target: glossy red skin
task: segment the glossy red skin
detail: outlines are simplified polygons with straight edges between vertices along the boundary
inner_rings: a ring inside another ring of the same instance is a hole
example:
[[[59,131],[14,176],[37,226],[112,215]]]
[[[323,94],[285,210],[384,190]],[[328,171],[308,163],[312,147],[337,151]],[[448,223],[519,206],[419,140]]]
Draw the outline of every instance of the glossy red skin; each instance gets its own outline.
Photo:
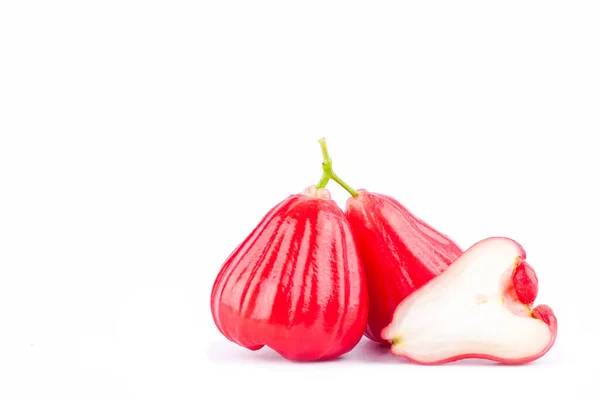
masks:
[[[313,361],[335,358],[353,349],[361,338],[367,322],[368,300],[365,275],[352,232],[343,212],[324,189],[313,190],[312,195],[300,194],[290,196],[270,210],[251,233],[226,260],[213,285],[211,300],[211,308],[214,321],[220,332],[231,341],[251,350],[257,350],[266,345],[288,360]]]
[[[390,196],[373,193],[360,189],[357,197],[348,199],[345,213],[354,232],[367,277],[369,292],[369,319],[365,334],[369,339],[379,342],[387,342],[380,337],[381,330],[390,323],[396,308],[400,302],[442,272],[463,253],[460,247],[449,238],[412,214],[407,208]]]

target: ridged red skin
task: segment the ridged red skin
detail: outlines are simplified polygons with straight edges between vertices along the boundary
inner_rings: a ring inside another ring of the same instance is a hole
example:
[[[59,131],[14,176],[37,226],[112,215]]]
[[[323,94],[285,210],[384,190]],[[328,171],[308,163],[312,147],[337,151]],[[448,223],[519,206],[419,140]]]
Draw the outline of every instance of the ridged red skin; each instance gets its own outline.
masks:
[[[413,214],[397,200],[387,195],[373,193],[361,188],[357,197],[348,199],[345,213],[355,235],[360,255],[364,265],[367,278],[369,295],[369,316],[365,336],[374,341],[385,343],[380,334],[383,328],[391,322],[395,309],[401,301],[442,272],[463,253],[462,249],[446,235],[438,231]]]
[[[360,340],[366,326],[368,309],[366,278],[351,229],[342,211],[330,197],[326,189],[318,189],[318,196],[302,194],[291,195],[268,212],[253,231],[232,253],[224,263],[214,283],[211,296],[211,308],[214,321],[220,332],[231,341],[251,350],[257,350],[266,345],[287,359],[297,361],[315,361],[335,358],[351,350]]]

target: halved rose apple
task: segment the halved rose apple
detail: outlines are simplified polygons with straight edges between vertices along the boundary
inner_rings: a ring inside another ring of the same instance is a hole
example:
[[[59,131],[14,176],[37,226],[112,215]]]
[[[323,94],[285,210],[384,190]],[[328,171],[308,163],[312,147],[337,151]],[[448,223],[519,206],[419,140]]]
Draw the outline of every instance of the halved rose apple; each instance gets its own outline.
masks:
[[[393,320],[382,332],[382,338],[392,343],[392,352],[421,364],[439,364],[466,358],[482,358],[510,364],[519,364],[533,361],[546,354],[553,345],[557,335],[557,320],[551,308],[545,305],[532,308],[538,289],[538,279],[530,265],[525,261],[526,255],[524,249],[515,241],[507,238],[493,237],[481,241],[472,246],[445,271],[405,299],[395,310]]]

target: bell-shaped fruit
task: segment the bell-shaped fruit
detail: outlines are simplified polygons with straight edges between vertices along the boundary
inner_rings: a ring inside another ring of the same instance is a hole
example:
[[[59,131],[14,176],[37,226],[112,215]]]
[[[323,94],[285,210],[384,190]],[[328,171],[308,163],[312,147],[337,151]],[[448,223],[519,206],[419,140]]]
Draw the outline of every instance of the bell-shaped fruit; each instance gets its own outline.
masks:
[[[323,155],[323,168],[327,173],[323,177],[333,179],[353,196],[347,200],[345,213],[354,233],[367,278],[369,297],[369,312],[368,323],[365,335],[376,342],[386,342],[380,336],[381,330],[391,322],[394,311],[400,302],[417,289],[439,274],[463,253],[460,247],[447,236],[438,231],[413,214],[395,199],[386,195],[372,193],[363,189],[356,191],[338,177],[333,171],[325,140],[319,139]]]
[[[413,293],[396,308],[392,323],[383,330],[382,337],[392,343],[392,353],[423,364],[438,364],[466,358],[483,358],[503,363],[518,364],[533,361],[544,355],[554,344],[557,334],[557,320],[551,308],[545,305],[530,307],[537,294],[537,278],[531,267],[525,262],[526,252],[518,243],[508,238],[495,237],[483,240],[472,246],[441,274]]]
[[[398,201],[390,196],[373,193],[366,190],[358,190],[357,195],[348,199],[346,206],[346,215],[354,232],[367,277],[370,303],[368,326],[365,333],[372,340],[384,342],[380,335],[382,329],[390,323],[395,309],[406,297],[438,275],[462,254],[461,248],[448,237],[417,217]]]
[[[266,345],[290,360],[311,361],[335,358],[353,349],[362,337],[366,324],[368,307],[367,287],[362,264],[357,251],[353,235],[343,212],[331,198],[328,190],[311,186],[301,194],[292,195],[271,209],[251,233],[226,260],[213,285],[211,303],[213,319],[220,332],[230,340],[251,350],[257,350]]]

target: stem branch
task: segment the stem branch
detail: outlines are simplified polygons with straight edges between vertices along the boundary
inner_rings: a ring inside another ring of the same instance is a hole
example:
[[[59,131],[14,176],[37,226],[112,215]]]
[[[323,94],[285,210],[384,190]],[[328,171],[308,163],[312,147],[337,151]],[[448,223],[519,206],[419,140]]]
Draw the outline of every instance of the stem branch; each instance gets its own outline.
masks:
[[[358,193],[349,185],[344,181],[333,171],[332,166],[332,161],[329,154],[327,147],[325,138],[319,139],[319,144],[322,152],[323,160],[322,164],[323,174],[320,180],[316,186],[318,188],[324,188],[331,179],[336,182],[352,195],[353,197],[357,197]]]

